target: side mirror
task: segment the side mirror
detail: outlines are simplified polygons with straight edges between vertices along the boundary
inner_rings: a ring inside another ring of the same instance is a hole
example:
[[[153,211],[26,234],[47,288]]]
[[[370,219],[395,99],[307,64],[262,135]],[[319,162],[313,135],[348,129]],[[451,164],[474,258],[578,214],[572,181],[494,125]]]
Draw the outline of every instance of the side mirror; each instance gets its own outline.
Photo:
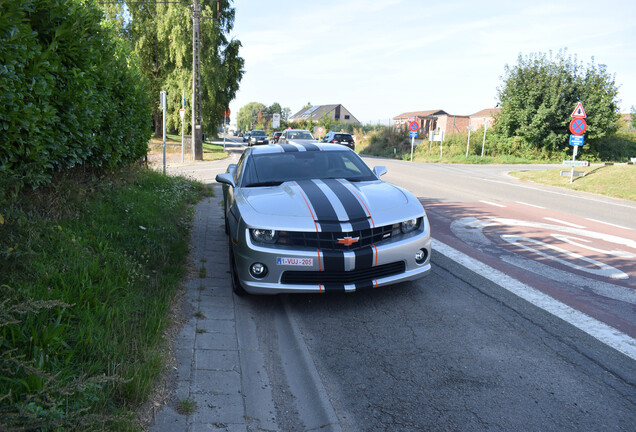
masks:
[[[373,171],[377,178],[379,178],[383,175],[387,173],[387,168],[384,166],[375,166],[373,169]]]
[[[233,177],[230,173],[223,173],[221,174],[217,174],[216,179],[217,182],[221,183],[226,184],[232,187],[235,187],[235,185]]]

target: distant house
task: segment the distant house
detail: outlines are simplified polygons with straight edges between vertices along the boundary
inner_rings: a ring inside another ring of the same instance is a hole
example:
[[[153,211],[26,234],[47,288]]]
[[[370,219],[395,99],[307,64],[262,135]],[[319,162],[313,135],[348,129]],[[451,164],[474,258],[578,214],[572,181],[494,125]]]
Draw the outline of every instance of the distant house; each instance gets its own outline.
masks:
[[[477,112],[471,115],[452,115],[441,109],[424,111],[408,112],[403,113],[393,118],[393,124],[395,127],[408,128],[410,121],[416,121],[419,126],[419,136],[426,137],[431,131],[442,132],[446,135],[454,133],[459,133],[467,131],[469,125],[474,130],[483,127],[487,121],[490,127],[494,122],[494,116],[501,110],[498,108],[489,108]]]
[[[457,115],[453,115],[449,114],[443,110],[430,110],[426,111],[420,111],[403,113],[393,118],[393,123],[395,127],[408,128],[410,121],[416,121],[419,126],[419,136],[426,137],[431,131],[442,132],[445,134],[464,132],[469,124],[469,116]]]
[[[320,105],[304,108],[295,114],[289,117],[288,121],[292,122],[304,120],[309,120],[318,121],[326,114],[328,118],[337,122],[342,123],[361,124],[342,104],[333,104],[331,105]]]
[[[488,123],[488,127],[491,127],[494,123],[495,117],[501,110],[501,108],[487,108],[470,115],[470,125],[473,131],[474,130],[484,127],[485,124]]]

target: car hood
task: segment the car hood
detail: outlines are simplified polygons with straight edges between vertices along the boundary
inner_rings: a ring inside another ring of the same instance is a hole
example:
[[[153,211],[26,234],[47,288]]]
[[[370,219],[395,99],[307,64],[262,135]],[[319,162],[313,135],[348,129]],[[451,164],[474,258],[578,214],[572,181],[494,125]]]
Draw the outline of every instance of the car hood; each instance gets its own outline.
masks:
[[[242,188],[237,195],[237,201],[241,207],[241,214],[247,225],[255,227],[266,227],[274,229],[313,231],[317,230],[317,223],[323,227],[350,222],[347,208],[353,203],[363,214],[372,226],[382,226],[400,222],[406,219],[421,216],[425,213],[418,200],[406,190],[379,180],[363,182],[352,182],[342,179],[324,181],[318,180],[311,181],[311,188],[307,188],[304,182],[286,182],[278,186],[268,187]],[[343,186],[333,189],[329,187],[328,182],[337,182]],[[329,218],[324,218],[324,214],[331,214]],[[315,193],[318,189],[323,192]]]

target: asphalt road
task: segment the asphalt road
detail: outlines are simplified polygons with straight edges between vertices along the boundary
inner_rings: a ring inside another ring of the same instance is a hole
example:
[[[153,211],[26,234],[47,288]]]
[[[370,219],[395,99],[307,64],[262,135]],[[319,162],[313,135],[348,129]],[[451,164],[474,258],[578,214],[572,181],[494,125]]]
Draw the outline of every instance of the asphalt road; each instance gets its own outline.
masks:
[[[492,274],[501,272],[566,305],[603,326],[617,330],[609,338],[620,345],[634,343],[629,334],[636,322],[634,274],[631,243],[613,243],[618,234],[630,240],[636,227],[635,206],[627,202],[520,183],[505,176],[506,167],[487,167],[416,164],[367,158],[368,165],[386,165],[390,171],[383,179],[411,189],[428,207],[435,240],[486,266],[479,271],[470,270],[434,246],[432,274],[424,279],[384,289],[352,294],[251,297],[241,300],[242,313],[256,319],[256,337],[279,430],[418,431],[522,430],[527,431],[633,431],[636,424],[636,360],[611,344],[588,330],[585,325],[571,322],[509,290],[509,279],[496,279]],[[168,172],[179,173],[210,182],[230,161],[169,166]],[[599,243],[596,251],[590,249],[580,234],[592,228]],[[612,271],[595,263],[605,264],[627,275],[627,279],[612,278]],[[589,285],[577,291],[571,286],[584,279]],[[563,275],[575,275],[568,284],[558,280]],[[593,253],[595,264],[581,259]],[[621,258],[606,251],[627,253]],[[566,265],[574,261],[578,268]]]

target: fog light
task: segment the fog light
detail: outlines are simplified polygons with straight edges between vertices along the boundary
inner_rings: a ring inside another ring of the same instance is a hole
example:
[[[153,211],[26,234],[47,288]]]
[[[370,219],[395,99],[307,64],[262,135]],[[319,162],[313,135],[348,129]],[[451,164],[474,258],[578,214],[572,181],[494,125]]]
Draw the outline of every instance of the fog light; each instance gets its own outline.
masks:
[[[251,275],[256,278],[262,278],[266,276],[268,272],[267,268],[264,264],[260,263],[255,263],[251,265],[250,270]]]
[[[417,251],[415,255],[415,260],[417,264],[421,264],[425,262],[428,256],[428,251],[425,249],[421,249]]]

